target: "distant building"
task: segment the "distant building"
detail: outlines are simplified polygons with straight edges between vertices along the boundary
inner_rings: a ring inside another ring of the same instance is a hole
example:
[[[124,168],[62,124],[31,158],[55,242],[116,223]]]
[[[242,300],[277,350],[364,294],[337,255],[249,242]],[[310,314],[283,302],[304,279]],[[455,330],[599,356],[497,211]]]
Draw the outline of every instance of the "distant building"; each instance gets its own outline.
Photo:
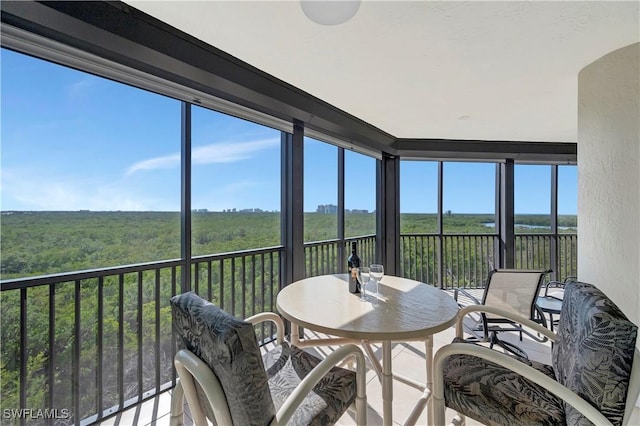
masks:
[[[332,204],[328,204],[330,205],[318,205],[316,212],[318,213],[333,214],[337,213],[337,206]]]
[[[331,204],[327,205],[317,205],[316,213],[332,214],[336,214],[338,210],[338,206]],[[369,214],[369,211],[366,209],[345,209],[345,213],[356,214]]]

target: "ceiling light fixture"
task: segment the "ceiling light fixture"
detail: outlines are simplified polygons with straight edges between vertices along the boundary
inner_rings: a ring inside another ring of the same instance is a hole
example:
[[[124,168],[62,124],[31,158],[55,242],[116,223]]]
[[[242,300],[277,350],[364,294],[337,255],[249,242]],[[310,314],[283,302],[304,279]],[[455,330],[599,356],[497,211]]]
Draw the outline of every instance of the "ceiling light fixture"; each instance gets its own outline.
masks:
[[[300,3],[304,14],[312,21],[322,25],[331,26],[343,24],[352,18],[357,12],[360,6],[361,0],[301,0]]]

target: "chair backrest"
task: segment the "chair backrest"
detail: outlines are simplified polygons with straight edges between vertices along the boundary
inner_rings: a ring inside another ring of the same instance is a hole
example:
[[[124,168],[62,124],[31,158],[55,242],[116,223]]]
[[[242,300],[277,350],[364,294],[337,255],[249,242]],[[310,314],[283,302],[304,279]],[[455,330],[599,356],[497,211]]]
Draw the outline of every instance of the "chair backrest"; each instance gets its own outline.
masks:
[[[524,317],[534,319],[534,315],[536,299],[548,270],[528,270],[506,269],[497,269],[490,272],[483,296],[482,304],[490,306],[497,306]],[[487,319],[497,318],[489,314],[486,314]]]
[[[275,415],[275,407],[271,397],[267,377],[253,327],[250,323],[242,321],[228,314],[213,304],[201,298],[193,292],[174,296],[171,300],[173,328],[177,338],[178,347],[187,349],[207,364],[220,383],[225,395],[233,423],[239,425],[268,425]],[[198,392],[202,408],[210,419],[214,420],[212,409],[208,406],[200,388]]]
[[[636,369],[640,363],[637,357],[636,341],[638,329],[607,296],[591,284],[580,282],[571,282],[566,285],[563,303],[555,343],[552,350],[552,363],[557,380],[589,402],[611,421],[615,425],[624,424],[638,395],[637,377],[630,384],[632,377],[640,374],[637,370],[632,374],[633,365]],[[566,403],[565,408],[567,424],[581,424],[586,421],[578,411]]]

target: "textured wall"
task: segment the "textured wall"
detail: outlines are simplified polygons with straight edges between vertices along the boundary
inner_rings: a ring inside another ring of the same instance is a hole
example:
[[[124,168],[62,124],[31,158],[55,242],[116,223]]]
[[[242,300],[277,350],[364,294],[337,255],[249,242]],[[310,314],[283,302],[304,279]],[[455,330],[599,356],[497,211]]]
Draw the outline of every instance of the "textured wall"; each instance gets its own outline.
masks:
[[[640,43],[636,43],[607,54],[584,68],[578,75],[578,240],[579,247],[578,264],[578,276],[580,280],[594,283],[613,299],[616,303],[634,323],[640,324],[640,89]]]

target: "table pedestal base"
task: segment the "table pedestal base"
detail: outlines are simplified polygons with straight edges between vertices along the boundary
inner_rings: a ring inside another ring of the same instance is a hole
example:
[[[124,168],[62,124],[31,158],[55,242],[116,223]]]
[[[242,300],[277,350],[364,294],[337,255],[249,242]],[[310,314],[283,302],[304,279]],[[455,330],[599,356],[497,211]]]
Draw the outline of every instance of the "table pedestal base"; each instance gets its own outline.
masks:
[[[406,421],[404,425],[414,425],[428,404],[428,424],[433,424],[433,412],[431,399],[432,377],[433,345],[432,335],[420,340],[425,342],[425,373],[426,383],[422,383],[402,375],[393,374],[392,365],[391,341],[386,340],[382,341],[382,363],[377,358],[371,346],[372,342],[338,337],[333,338],[305,339],[300,338],[300,329],[297,325],[292,324],[291,344],[300,347],[328,346],[352,343],[361,344],[382,386],[383,416],[383,426],[389,426],[393,424],[393,379],[413,387],[423,392]]]

